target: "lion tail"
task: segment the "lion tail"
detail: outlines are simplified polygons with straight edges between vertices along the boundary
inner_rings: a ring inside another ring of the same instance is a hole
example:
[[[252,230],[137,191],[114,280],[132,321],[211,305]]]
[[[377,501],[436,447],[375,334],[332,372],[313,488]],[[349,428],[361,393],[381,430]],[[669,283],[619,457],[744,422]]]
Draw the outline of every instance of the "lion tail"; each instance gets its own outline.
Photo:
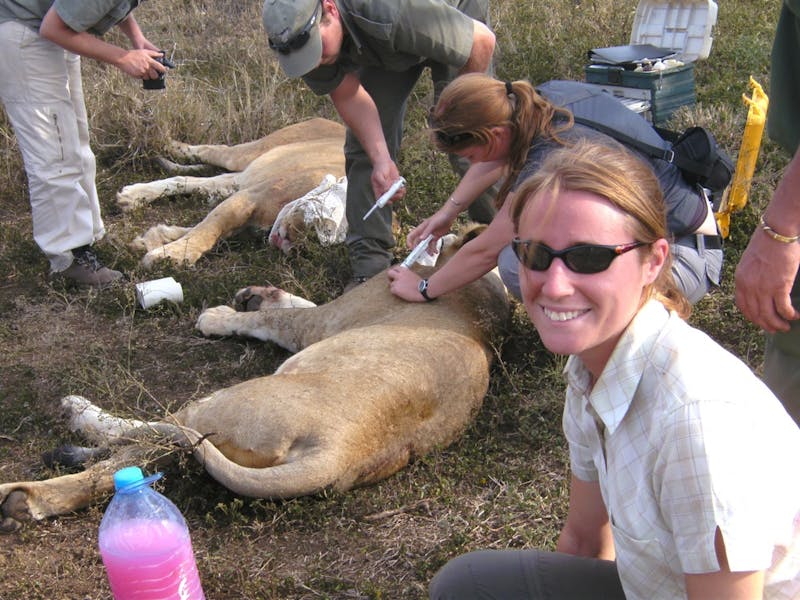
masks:
[[[326,488],[334,488],[343,489],[351,486],[341,484],[336,475],[335,461],[329,456],[323,456],[321,452],[313,452],[302,455],[289,462],[267,467],[245,467],[230,460],[211,442],[204,440],[194,449],[194,456],[214,479],[233,492],[240,495],[259,498],[280,499],[290,498],[319,492]]]
[[[265,467],[251,467],[243,466],[229,459],[210,441],[197,431],[183,425],[160,423],[154,427],[183,446],[191,446],[195,458],[215,480],[236,494],[257,498],[280,499],[289,498],[312,494],[330,488],[343,490],[352,487],[353,482],[344,475],[345,470],[340,467],[341,462],[334,453],[317,448],[307,448],[305,452],[295,454],[287,461],[277,465]]]

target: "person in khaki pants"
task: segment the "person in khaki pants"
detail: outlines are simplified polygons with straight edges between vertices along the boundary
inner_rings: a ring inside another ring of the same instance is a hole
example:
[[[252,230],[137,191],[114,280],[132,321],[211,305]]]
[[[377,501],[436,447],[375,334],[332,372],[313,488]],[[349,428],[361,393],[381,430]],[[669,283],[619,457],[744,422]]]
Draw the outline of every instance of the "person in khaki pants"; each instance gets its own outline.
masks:
[[[490,67],[496,39],[488,26],[488,0],[266,0],[263,9],[263,19],[269,42],[284,72],[291,77],[301,77],[316,94],[329,94],[339,114],[347,126],[345,152],[348,183],[346,209],[349,230],[347,241],[353,278],[346,290],[390,266],[394,241],[391,229],[391,209],[388,205],[365,220],[364,216],[374,203],[400,176],[396,160],[402,137],[407,100],[424,69],[430,68],[436,94],[457,75],[468,72],[486,72]],[[476,210],[483,208],[483,214],[471,213],[472,218],[484,222],[490,222],[494,212],[491,196],[475,204]],[[394,198],[402,197],[402,189]]]
[[[89,144],[88,118],[83,95],[79,57],[84,56],[111,64],[130,76],[139,79],[154,79],[167,69],[154,59],[162,53],[146,39],[131,12],[140,2],[133,0],[0,0],[0,97],[15,133],[27,173],[35,241],[49,261],[52,273],[77,284],[101,287],[122,278],[122,273],[102,265],[91,246],[105,234],[95,183],[95,158]],[[132,49],[126,50],[98,38],[114,26],[119,27],[131,41]]]

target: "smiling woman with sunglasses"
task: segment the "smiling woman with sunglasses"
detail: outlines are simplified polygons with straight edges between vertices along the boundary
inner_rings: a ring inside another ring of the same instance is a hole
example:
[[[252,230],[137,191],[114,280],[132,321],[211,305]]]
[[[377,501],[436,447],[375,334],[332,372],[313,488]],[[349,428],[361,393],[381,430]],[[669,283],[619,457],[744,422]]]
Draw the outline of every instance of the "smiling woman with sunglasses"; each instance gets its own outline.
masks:
[[[604,141],[611,138],[587,126],[574,124],[570,107],[587,106],[607,126],[655,145],[664,143],[651,125],[612,97],[580,82],[552,81],[535,88],[526,81],[503,82],[483,74],[469,74],[457,78],[445,88],[431,115],[432,139],[437,148],[471,161],[470,169],[442,207],[409,234],[407,240],[410,248],[433,233],[434,240],[448,232],[456,219],[484,189],[497,182],[502,182],[496,201],[498,212],[485,232],[463,248],[425,284],[426,297],[420,295],[420,278],[411,271],[396,266],[389,271],[390,287],[393,293],[409,301],[421,301],[451,292],[476,279],[498,265],[509,292],[519,296],[517,263],[509,247],[512,235],[507,205],[517,186],[538,169],[539,164],[550,152],[584,139]],[[673,261],[672,268],[681,288],[692,303],[700,300],[719,279],[723,253],[710,204],[702,193],[683,179],[675,166],[665,161],[638,155],[655,171],[666,200]]]
[[[532,550],[476,551],[454,559],[437,574],[430,586],[431,599],[491,599],[711,599],[800,598],[800,480],[797,476],[800,451],[800,432],[778,401],[743,363],[684,321],[691,308],[671,278],[663,203],[656,178],[640,161],[620,147],[584,143],[553,153],[519,191],[510,213],[518,237],[512,246],[520,264],[521,292],[525,307],[545,346],[554,353],[571,355],[565,369],[567,388],[563,424],[570,451],[571,482],[569,510],[554,552]]]
[[[606,270],[610,265],[614,258],[646,244],[642,242],[634,242],[618,245],[580,244],[558,251],[551,249],[547,245],[530,241],[524,241],[517,237],[512,242],[511,246],[515,255],[522,264],[529,269],[536,271],[547,271],[554,258],[561,258],[567,268],[576,273],[587,274],[597,273]]]

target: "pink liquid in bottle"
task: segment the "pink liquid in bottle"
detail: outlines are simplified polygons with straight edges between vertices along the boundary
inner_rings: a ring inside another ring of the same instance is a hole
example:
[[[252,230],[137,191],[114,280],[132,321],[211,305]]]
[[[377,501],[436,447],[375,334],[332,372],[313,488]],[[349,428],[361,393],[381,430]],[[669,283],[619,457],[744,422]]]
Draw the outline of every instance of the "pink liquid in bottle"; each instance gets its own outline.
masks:
[[[113,595],[116,600],[205,600],[195,562],[190,538],[187,532],[178,524],[168,520],[132,519],[120,522],[103,533],[99,542],[103,562],[106,568]]]

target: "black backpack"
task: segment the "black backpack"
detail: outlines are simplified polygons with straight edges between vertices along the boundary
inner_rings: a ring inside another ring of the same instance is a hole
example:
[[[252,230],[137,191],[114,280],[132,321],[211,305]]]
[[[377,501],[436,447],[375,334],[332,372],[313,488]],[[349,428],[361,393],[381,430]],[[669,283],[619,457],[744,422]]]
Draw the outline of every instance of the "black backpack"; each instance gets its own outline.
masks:
[[[679,169],[684,179],[692,185],[699,185],[711,191],[713,197],[720,197],[731,181],[734,169],[733,161],[707,129],[698,126],[692,127],[681,133],[654,127],[644,119],[620,119],[614,117],[622,103],[608,93],[580,82],[554,80],[538,86],[537,90],[554,103],[569,109],[572,113],[575,121],[607,135],[626,145],[636,149],[648,156],[660,159],[673,164]]]

